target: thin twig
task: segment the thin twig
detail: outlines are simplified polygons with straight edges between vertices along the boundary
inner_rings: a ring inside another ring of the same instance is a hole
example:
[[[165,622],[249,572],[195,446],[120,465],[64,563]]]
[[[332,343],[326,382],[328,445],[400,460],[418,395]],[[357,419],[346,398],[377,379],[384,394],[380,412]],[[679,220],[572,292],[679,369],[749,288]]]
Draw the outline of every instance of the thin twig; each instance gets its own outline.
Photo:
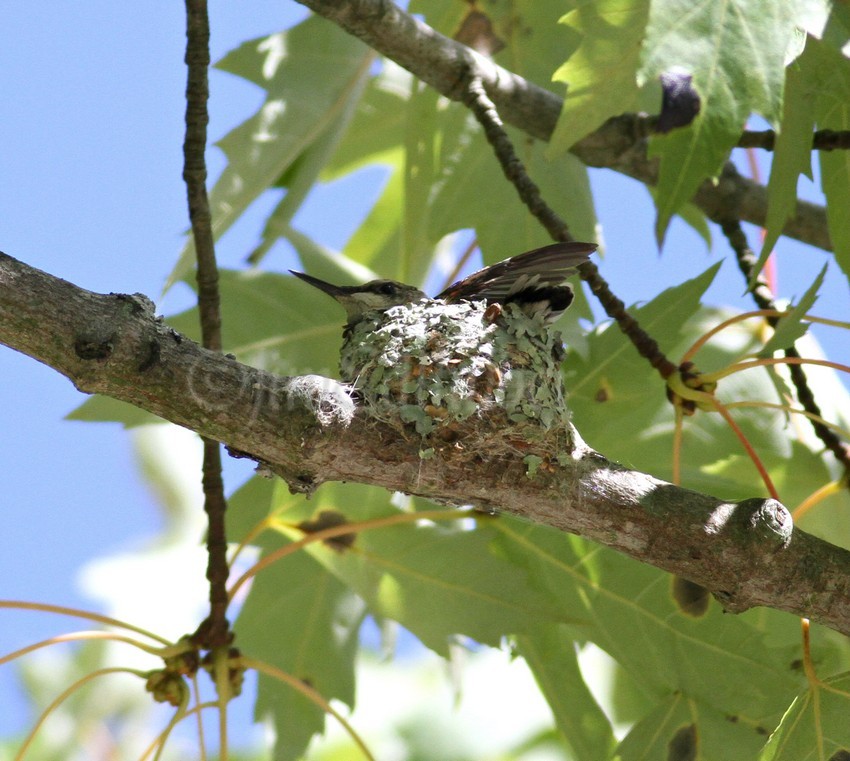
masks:
[[[787,367],[799,401],[803,408],[809,413],[808,417],[817,436],[833,454],[845,470],[845,480],[850,479],[850,446],[844,442],[828,427],[821,422],[822,413],[809,384],[804,370],[800,364],[791,363]],[[739,220],[730,219],[721,223],[721,228],[735,253],[739,267],[747,282],[751,280],[758,259],[749,245]],[[778,310],[775,298],[765,280],[759,276],[751,290],[753,299],[762,310]],[[799,359],[800,355],[793,345],[784,350],[785,357]],[[768,323],[774,328],[780,320],[778,316],[767,317]]]
[[[493,149],[505,175],[515,187],[522,201],[556,241],[568,241],[573,240],[566,222],[543,200],[538,187],[530,178],[523,164],[516,154],[495,107],[486,92],[481,79],[474,74],[469,75],[464,102],[472,111],[482,126],[485,134]],[[616,322],[638,351],[665,379],[677,371],[676,367],[663,353],[655,340],[645,332],[634,318],[627,311],[624,303],[615,296],[593,262],[587,262],[579,267],[579,272],[607,313]]]
[[[186,62],[188,69],[186,104],[183,177],[187,188],[188,205],[197,258],[198,300],[203,347],[220,352],[222,348],[219,279],[216,261],[209,203],[206,188],[207,171],[205,161],[208,115],[209,22],[206,0],[186,0],[187,22]],[[197,643],[206,649],[221,646],[230,642],[229,625],[226,618],[227,598],[226,583],[228,576],[224,516],[226,508],[223,485],[220,446],[217,441],[203,437],[204,456],[202,481],[209,526],[207,540],[208,563],[207,578],[210,584],[210,615],[197,631],[195,636]]]
[[[829,151],[850,149],[850,130],[836,130],[824,129],[812,132],[811,145],[812,150]],[[742,148],[755,148],[770,151],[775,151],[776,131],[769,129],[767,130],[745,130],[741,135],[735,147]],[[631,120],[631,127],[635,140],[641,140],[660,133],[657,116],[643,113],[625,113],[620,116]]]
[[[829,151],[850,149],[850,130],[837,130],[823,129],[812,132],[811,145],[812,150]],[[617,118],[630,119],[631,130],[635,140],[644,140],[653,135],[662,133],[658,126],[659,116],[643,113],[624,113]],[[766,130],[747,130],[743,131],[735,147],[740,148],[755,148],[770,151],[775,151],[776,132],[771,129]]]
[[[839,131],[826,129],[815,131],[812,135],[812,149],[825,151],[850,149],[850,131],[845,130]],[[775,147],[776,134],[774,130],[765,130],[759,131],[747,130],[742,135],[737,144],[741,148],[759,148],[764,150],[773,151]]]

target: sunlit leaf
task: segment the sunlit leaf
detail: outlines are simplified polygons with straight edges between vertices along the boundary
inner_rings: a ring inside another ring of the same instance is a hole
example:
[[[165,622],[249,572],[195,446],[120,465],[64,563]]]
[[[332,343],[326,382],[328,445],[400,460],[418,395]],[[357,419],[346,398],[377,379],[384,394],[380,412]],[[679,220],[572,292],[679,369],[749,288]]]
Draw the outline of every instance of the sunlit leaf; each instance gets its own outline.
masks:
[[[311,16],[292,29],[245,43],[219,62],[218,67],[254,82],[267,91],[267,98],[257,113],[220,140],[218,144],[228,157],[228,164],[209,195],[215,238],[220,237],[258,196],[276,184],[295,162],[307,155],[297,182],[290,176],[297,195],[302,197],[320,167],[316,166],[316,154],[326,153],[338,137],[328,137],[328,130],[343,130],[362,91],[374,53],[355,37],[319,18]],[[169,285],[182,278],[191,266],[195,253],[190,238],[168,281]],[[318,141],[326,141],[310,155],[304,153]],[[286,213],[290,218],[295,209],[289,208]]]
[[[794,62],[788,66],[782,117],[776,139],[768,186],[768,206],[765,227],[765,236],[759,258],[751,277],[752,285],[774,247],[786,222],[796,209],[798,180],[800,173],[812,178],[811,161],[811,136],[814,129],[816,93],[809,76],[803,71],[806,67],[805,58],[811,55],[811,45],[803,54],[804,58]]]
[[[656,235],[661,242],[671,217],[691,197],[702,180],[717,173],[739,136],[749,115],[755,111],[774,124],[779,120],[782,100],[786,52],[795,35],[796,8],[783,0],[772,0],[755,5],[746,1],[718,2],[711,0],[657,0],[652,3],[639,75],[639,82],[648,82],[667,72],[680,71],[691,75],[701,101],[701,112],[690,126],[652,139],[650,154],[661,157],[658,185]],[[768,47],[757,41],[770,39]]]
[[[760,761],[813,761],[821,759],[833,759],[837,761],[850,757],[850,723],[846,720],[850,709],[850,676],[843,674],[825,680],[822,684],[812,685],[795,700],[759,757]]]
[[[566,83],[567,87],[561,114],[551,139],[552,151],[560,153],[597,128],[609,117],[634,109],[638,94],[637,75],[650,7],[648,3],[641,0],[605,0],[578,3],[576,8],[561,18],[560,22],[580,36],[580,44],[573,54],[554,73],[553,80]]]

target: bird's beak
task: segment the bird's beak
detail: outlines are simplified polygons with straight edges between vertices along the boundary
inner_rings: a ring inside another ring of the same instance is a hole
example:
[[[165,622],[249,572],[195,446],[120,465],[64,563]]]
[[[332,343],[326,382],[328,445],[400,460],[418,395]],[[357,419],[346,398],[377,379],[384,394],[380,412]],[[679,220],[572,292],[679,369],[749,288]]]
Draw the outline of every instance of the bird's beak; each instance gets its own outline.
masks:
[[[322,291],[337,300],[343,295],[347,293],[349,289],[344,287],[335,285],[319,279],[305,273],[289,270],[291,274]]]

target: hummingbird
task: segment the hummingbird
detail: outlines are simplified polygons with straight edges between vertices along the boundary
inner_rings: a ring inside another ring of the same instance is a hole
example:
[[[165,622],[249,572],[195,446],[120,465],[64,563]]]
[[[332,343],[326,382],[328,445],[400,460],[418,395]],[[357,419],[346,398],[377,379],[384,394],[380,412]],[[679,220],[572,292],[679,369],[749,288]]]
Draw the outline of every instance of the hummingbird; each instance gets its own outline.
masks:
[[[562,242],[529,251],[484,268],[446,288],[433,299],[414,286],[390,280],[374,280],[358,286],[338,286],[300,272],[289,272],[335,299],[347,312],[340,358],[341,378],[353,385],[373,409],[386,409],[387,403],[398,411],[405,423],[414,423],[417,431],[425,436],[436,429],[446,442],[458,433],[454,428],[472,415],[499,409],[513,421],[530,421],[545,428],[567,419],[560,367],[564,352],[558,333],[544,329],[567,309],[575,296],[566,281],[597,247],[592,243]]]
[[[577,242],[559,242],[520,254],[484,268],[449,286],[433,298],[452,305],[464,301],[485,301],[488,305],[499,304],[502,308],[512,303],[518,305],[528,316],[542,312],[546,324],[556,321],[572,302],[574,297],[572,287],[564,281],[597,249],[596,244]],[[346,310],[347,320],[343,335],[349,335],[355,326],[369,314],[428,299],[425,293],[413,286],[390,280],[378,279],[356,286],[338,286],[301,272],[290,270],[292,274],[334,298]]]

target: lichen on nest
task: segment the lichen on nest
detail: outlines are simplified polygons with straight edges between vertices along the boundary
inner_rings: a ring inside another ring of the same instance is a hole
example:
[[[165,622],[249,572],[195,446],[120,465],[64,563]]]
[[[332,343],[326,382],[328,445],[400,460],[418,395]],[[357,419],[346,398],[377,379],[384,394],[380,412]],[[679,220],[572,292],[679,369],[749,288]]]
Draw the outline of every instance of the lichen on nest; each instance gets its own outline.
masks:
[[[539,428],[567,427],[569,420],[560,370],[563,351],[559,333],[549,329],[541,315],[529,316],[513,303],[503,308],[480,301],[450,304],[429,299],[372,313],[353,326],[347,334],[341,354],[341,371],[343,379],[354,384],[375,416],[386,420],[394,410],[403,422],[414,424],[417,432],[424,436],[476,416],[502,411],[509,422]]]

